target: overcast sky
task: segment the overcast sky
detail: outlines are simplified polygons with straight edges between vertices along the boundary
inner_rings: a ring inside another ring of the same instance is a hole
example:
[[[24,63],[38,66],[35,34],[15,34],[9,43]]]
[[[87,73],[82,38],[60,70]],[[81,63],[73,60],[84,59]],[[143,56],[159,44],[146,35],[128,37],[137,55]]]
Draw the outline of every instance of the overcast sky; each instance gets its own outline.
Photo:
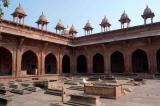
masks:
[[[10,0],[10,7],[5,9],[5,14],[4,18],[8,20],[12,20],[12,16],[10,15],[18,5],[20,3],[28,16],[25,20],[25,24],[37,27],[36,23],[35,23],[42,12],[43,11],[49,22],[48,29],[50,31],[55,32],[54,28],[58,21],[61,19],[65,26],[74,24],[74,25],[79,33],[78,32],[77,36],[83,36],[84,34],[83,28],[88,19],[91,23],[94,28],[93,33],[97,33],[101,31],[99,25],[101,21],[104,16],[107,16],[109,20],[112,25],[110,30],[118,29],[120,28],[120,24],[118,21],[120,17],[124,10],[125,10],[131,20],[131,26],[134,26],[143,24],[143,20],[141,17],[142,14],[147,5],[154,11],[155,15],[154,22],[156,22],[160,21],[160,0]]]

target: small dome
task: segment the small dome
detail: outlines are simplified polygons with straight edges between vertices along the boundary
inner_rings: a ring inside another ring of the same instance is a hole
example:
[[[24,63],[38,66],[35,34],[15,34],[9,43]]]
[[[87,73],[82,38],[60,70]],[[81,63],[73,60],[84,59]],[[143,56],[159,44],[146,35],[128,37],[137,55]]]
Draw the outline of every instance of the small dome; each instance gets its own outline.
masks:
[[[77,32],[73,24],[72,25],[70,29],[69,33],[72,34],[72,35],[77,33]]]
[[[149,5],[147,5],[143,13],[143,15],[145,15],[152,14],[152,10],[147,6]]]
[[[60,19],[55,28],[57,30],[64,30],[65,28],[61,20]]]
[[[18,7],[17,7],[12,15],[16,14],[20,14],[25,15],[27,14],[25,13],[23,8],[22,8],[20,3]]]
[[[129,23],[131,21],[127,14],[126,15],[125,10],[121,16],[120,20],[119,20],[122,24],[127,23]]]
[[[86,30],[92,30],[93,28],[89,21],[88,19],[88,21],[84,27],[83,29]]]
[[[122,20],[129,19],[128,15],[125,13],[125,10],[121,16],[120,20]]]
[[[39,18],[37,22],[38,23],[48,23],[48,21],[44,15],[42,11],[42,14]]]
[[[102,21],[102,23],[108,23],[108,20],[106,16],[105,16]]]
[[[103,26],[108,26],[106,25],[111,26],[106,16],[102,19],[102,21],[100,25]]]

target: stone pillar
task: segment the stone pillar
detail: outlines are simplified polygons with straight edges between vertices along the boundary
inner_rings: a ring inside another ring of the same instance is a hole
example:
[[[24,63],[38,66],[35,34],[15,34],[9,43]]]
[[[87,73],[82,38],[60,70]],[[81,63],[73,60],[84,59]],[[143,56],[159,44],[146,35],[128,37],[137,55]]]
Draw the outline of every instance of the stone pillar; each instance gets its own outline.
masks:
[[[45,75],[45,55],[43,49],[41,52],[41,71],[40,75],[43,76]]]
[[[108,64],[107,60],[107,56],[105,55],[104,55],[104,72],[106,75],[108,71],[107,68],[107,62]]]
[[[59,57],[59,74],[63,74],[62,69],[62,62],[63,56],[60,52]]]
[[[129,51],[128,49],[124,54],[124,62],[125,72],[123,73],[127,74],[131,74],[132,72],[132,57],[130,52]]]
[[[144,19],[144,25],[146,25],[146,19]]]
[[[148,56],[148,67],[149,71],[148,69],[149,73],[153,73],[152,74],[157,72],[157,67],[156,54],[156,50],[155,52],[153,45],[152,47],[153,43],[152,45],[152,39],[147,39],[148,41],[147,45],[148,47],[147,58]]]
[[[14,50],[12,54],[12,77],[16,77],[16,56],[17,58],[16,54],[16,50]]]
[[[38,72],[36,73],[39,77],[41,74],[42,69],[41,64],[41,53],[38,53],[37,56],[38,62],[37,66],[37,70]]]
[[[88,74],[92,74],[93,72],[93,67],[92,56],[90,55],[88,55],[86,59],[88,60],[86,60],[87,62],[87,72]]]
[[[153,73],[151,74],[157,73],[157,65],[156,54],[152,48],[151,46],[150,49],[148,51],[148,63],[149,69],[149,73]]]
[[[108,52],[107,55],[104,57],[106,57],[105,60],[107,63],[107,65],[105,62],[105,69],[106,67],[105,74],[111,74],[111,56]]]
[[[21,67],[22,61],[21,63],[22,59],[22,55],[23,55],[21,51],[21,49],[17,49],[16,56],[16,77],[20,77],[21,75]]]
[[[60,54],[58,53],[57,57],[56,55],[57,61],[57,74],[60,74]]]
[[[75,52],[73,50],[72,54],[72,58],[70,58],[70,74],[72,75],[76,73],[76,63],[77,65],[76,59],[77,59],[75,55]]]

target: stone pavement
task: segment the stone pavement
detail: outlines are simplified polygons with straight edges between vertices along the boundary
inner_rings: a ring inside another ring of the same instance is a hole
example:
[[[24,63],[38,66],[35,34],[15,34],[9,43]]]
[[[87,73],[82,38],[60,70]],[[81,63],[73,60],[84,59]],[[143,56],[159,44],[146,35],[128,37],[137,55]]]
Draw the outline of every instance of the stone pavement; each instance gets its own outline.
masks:
[[[121,97],[116,100],[110,99],[99,99],[107,106],[160,106],[160,80],[147,80],[146,85],[134,86],[130,86],[126,85],[123,87],[128,87],[132,89],[133,91]],[[39,91],[41,92],[33,92],[32,94],[20,95],[15,95],[13,98],[13,106],[49,106],[50,103],[57,103],[61,102],[61,98],[60,96],[56,96],[52,95],[44,94],[44,91]],[[80,91],[70,90],[71,93],[82,93],[82,91]],[[63,104],[62,106],[68,106]]]

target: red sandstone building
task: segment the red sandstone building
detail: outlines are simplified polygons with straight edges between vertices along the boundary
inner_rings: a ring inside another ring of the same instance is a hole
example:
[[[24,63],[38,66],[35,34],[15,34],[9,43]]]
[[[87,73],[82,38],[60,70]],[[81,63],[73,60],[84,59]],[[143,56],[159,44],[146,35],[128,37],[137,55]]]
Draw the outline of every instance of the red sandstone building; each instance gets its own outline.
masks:
[[[30,26],[24,25],[24,18],[27,16],[24,11],[20,4],[13,13],[13,21],[2,20],[0,23],[0,78],[12,78],[35,77],[41,77],[57,75],[66,74],[107,74],[118,73],[124,74],[143,73],[156,74],[160,73],[160,22],[153,23],[154,14],[148,6],[146,8],[143,13],[142,18],[144,18],[144,25],[129,27],[130,20],[127,14],[124,12],[119,20],[121,24],[121,29],[109,31],[111,25],[105,16],[100,25],[102,29],[102,33],[92,34],[93,27],[88,20],[87,24],[84,26],[85,34],[86,36],[79,37],[75,37],[77,32],[72,24],[72,28],[65,28],[61,20],[57,24],[55,28],[57,33],[47,31],[47,26],[48,22],[43,13],[41,15],[36,23],[38,24],[38,29]],[[150,24],[145,23],[147,19],[152,19]]]

